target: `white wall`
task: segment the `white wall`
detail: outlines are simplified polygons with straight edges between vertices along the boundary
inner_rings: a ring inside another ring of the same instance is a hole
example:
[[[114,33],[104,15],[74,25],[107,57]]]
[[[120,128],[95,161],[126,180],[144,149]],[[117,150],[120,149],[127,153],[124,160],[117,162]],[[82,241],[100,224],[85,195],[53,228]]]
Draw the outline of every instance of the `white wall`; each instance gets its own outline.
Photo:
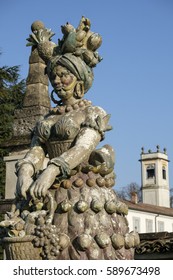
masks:
[[[128,214],[127,219],[129,223],[129,229],[130,231],[135,230],[135,226],[134,224],[137,219],[139,222],[139,230],[140,231],[136,230],[140,233],[154,232],[165,231],[169,232],[173,232],[173,217],[152,213],[145,212],[129,209],[129,213]],[[149,227],[147,231],[147,224],[148,224],[152,225],[152,229],[150,232]],[[161,226],[163,225],[165,226],[161,229]],[[159,230],[159,226],[160,228],[161,230]],[[152,221],[151,223],[149,222]]]

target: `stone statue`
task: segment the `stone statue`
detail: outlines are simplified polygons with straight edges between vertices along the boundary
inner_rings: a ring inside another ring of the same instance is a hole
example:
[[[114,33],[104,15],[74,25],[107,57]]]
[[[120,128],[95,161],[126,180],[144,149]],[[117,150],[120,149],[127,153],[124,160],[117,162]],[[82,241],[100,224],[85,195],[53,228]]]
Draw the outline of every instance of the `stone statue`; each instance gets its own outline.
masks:
[[[79,25],[76,29],[69,23],[61,27],[63,38],[56,44],[52,42],[51,37],[55,34],[50,30],[45,28],[43,22],[37,21],[32,24],[32,33],[28,39],[28,45],[37,46],[39,55],[46,62],[46,72],[53,88],[51,95],[52,99],[57,105],[42,120],[38,122],[34,130],[31,148],[23,159],[18,161],[16,165],[17,182],[16,191],[16,200],[11,212],[7,214],[10,218],[0,223],[1,230],[8,257],[14,259],[64,259],[69,260],[134,259],[134,249],[139,243],[138,233],[133,232],[129,233],[128,224],[126,217],[128,210],[126,204],[119,200],[115,192],[112,188],[115,184],[114,163],[114,152],[111,146],[107,145],[97,149],[98,144],[104,139],[105,132],[113,128],[108,124],[110,117],[101,107],[93,106],[90,101],[83,99],[86,92],[91,88],[94,76],[93,68],[102,60],[97,51],[103,41],[100,35],[91,31],[89,19],[82,17]],[[49,160],[47,168],[42,170],[43,161],[48,154]],[[26,253],[24,247],[25,243],[32,246],[30,251]],[[21,248],[21,253],[19,257],[15,252],[16,245]]]

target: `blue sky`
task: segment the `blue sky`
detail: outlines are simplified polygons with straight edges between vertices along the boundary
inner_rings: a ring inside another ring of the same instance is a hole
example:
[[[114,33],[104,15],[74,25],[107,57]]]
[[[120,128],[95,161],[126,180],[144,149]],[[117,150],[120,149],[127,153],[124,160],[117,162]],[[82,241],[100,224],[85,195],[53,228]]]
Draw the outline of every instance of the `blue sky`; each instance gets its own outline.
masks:
[[[116,188],[123,187],[134,181],[140,185],[141,179],[139,158],[140,158],[141,147],[155,151],[158,143],[162,152],[166,146],[170,162],[170,186],[173,187],[173,134],[172,130],[173,112],[173,0],[109,0],[105,1],[95,0],[90,1],[72,0],[61,1],[57,0],[32,0],[28,1],[18,0],[1,0],[0,19],[0,50],[2,54],[0,58],[0,65],[12,66],[21,65],[21,78],[26,78],[28,73],[28,60],[30,53],[30,48],[26,46],[26,40],[31,32],[30,26],[34,20],[42,20],[47,28],[51,28],[56,34],[53,38],[54,43],[62,36],[60,26],[68,21],[76,27],[82,15],[91,19],[91,30],[100,33],[103,39],[102,45],[99,49],[99,54],[103,57],[103,61],[95,68],[95,78],[93,86],[86,95],[86,99],[90,99],[94,104],[103,107],[111,116],[110,122],[114,129],[107,133],[105,143],[111,144],[116,151],[116,161],[115,170],[117,177]]]

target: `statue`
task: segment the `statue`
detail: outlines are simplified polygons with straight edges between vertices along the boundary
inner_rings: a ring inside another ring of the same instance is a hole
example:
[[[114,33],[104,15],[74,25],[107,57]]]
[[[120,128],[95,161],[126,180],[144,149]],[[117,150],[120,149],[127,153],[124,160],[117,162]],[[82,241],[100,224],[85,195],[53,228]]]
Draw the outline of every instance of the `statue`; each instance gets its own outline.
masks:
[[[45,28],[43,22],[37,21],[32,24],[32,33],[28,39],[28,45],[36,46],[40,56],[46,63],[46,72],[53,88],[51,95],[52,99],[57,105],[35,126],[31,147],[24,158],[16,163],[17,182],[16,191],[16,200],[11,212],[7,213],[8,219],[0,223],[2,241],[6,250],[7,258],[12,259],[50,259],[83,260],[134,259],[134,249],[139,243],[139,235],[135,232],[129,232],[127,218],[128,209],[125,203],[119,200],[115,192],[112,188],[115,184],[114,163],[114,151],[109,144],[97,149],[98,144],[104,139],[105,132],[113,129],[109,124],[110,116],[101,107],[93,106],[90,101],[83,99],[86,92],[91,88],[94,76],[93,68],[102,60],[97,51],[102,42],[101,35],[90,31],[90,19],[82,17],[79,25],[76,29],[69,23],[61,27],[63,38],[56,44],[52,42],[51,37],[55,34],[50,30]],[[48,154],[49,160],[47,168],[42,170],[43,161]]]

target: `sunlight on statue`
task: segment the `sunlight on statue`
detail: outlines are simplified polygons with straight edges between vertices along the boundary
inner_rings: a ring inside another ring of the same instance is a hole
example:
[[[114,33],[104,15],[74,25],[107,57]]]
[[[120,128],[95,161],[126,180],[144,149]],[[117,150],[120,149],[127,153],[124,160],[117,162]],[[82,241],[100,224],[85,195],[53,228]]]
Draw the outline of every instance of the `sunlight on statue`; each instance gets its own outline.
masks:
[[[16,189],[16,202],[11,211],[8,219],[0,223],[4,237],[4,241],[15,239],[21,244],[23,240],[30,242],[32,249],[32,255],[28,254],[21,259],[86,260],[97,260],[134,259],[134,249],[139,243],[139,235],[135,232],[129,233],[127,218],[128,209],[125,203],[121,202],[113,189],[115,182],[114,165],[115,161],[113,148],[109,145],[105,145],[97,149],[98,144],[103,140],[106,132],[112,129],[109,123],[110,116],[101,107],[93,106],[91,102],[83,98],[91,86],[94,78],[93,69],[102,59],[97,51],[103,41],[100,35],[91,31],[89,18],[82,17],[77,29],[68,23],[61,28],[64,37],[55,44],[50,40],[54,34],[50,29],[45,28],[43,22],[37,21],[31,25],[32,33],[28,39],[29,45],[37,49],[40,56],[46,63],[46,71],[53,89],[51,96],[52,100],[56,105],[35,127],[31,147],[24,158],[16,163],[16,173],[18,177]],[[12,246],[10,250],[6,247],[8,259],[17,259],[21,258]],[[49,159],[48,166],[43,170],[43,161],[47,155]]]

